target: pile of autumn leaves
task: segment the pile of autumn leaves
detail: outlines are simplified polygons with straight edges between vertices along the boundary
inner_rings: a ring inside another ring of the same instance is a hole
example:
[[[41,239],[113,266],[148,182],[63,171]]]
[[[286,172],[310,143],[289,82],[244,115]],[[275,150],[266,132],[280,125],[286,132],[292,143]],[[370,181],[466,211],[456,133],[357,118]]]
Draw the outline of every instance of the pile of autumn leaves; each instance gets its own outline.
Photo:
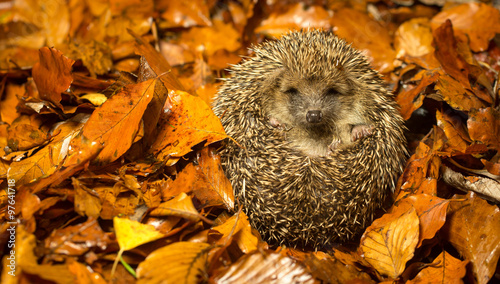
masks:
[[[467,275],[480,283],[487,283],[494,275],[500,255],[500,213],[498,208],[473,192],[453,195],[457,188],[468,189],[473,188],[494,201],[499,201],[498,186],[486,178],[500,175],[497,158],[494,154],[500,147],[497,78],[499,49],[491,40],[500,30],[500,14],[491,7],[481,4],[466,4],[444,11],[431,19],[417,18],[402,23],[395,34],[395,53],[400,61],[389,70],[397,70],[398,83],[393,90],[406,120],[420,107],[434,115],[437,123],[416,147],[398,184],[394,205],[365,231],[356,249],[341,248],[311,253],[285,248],[271,251],[250,226],[244,212],[233,213],[235,199],[213,148],[226,137],[220,123],[203,100],[186,92],[176,76],[171,73],[172,67],[147,43],[136,37],[136,53],[142,56],[138,79],[123,76],[105,80],[89,77],[58,49],[43,47],[39,52],[39,62],[32,69],[32,80],[21,86],[10,84],[7,89],[17,91],[20,100],[9,101],[12,108],[19,107],[9,125],[0,125],[2,147],[9,146],[1,161],[1,176],[16,181],[15,214],[5,213],[4,218],[13,216],[19,220],[16,232],[16,277],[31,282],[43,279],[58,282],[104,282],[111,279],[130,281],[155,282],[167,279],[173,282],[192,283],[203,279],[218,282],[263,282],[275,279],[313,283],[319,279],[327,282],[407,280],[416,283],[430,279],[456,282]],[[488,23],[489,29],[479,32],[463,19],[495,18],[496,22]],[[469,173],[468,177],[452,175],[443,183],[443,174],[449,170]],[[3,271],[2,284],[15,281]],[[2,207],[7,206],[7,197],[2,195]],[[8,226],[5,222],[0,227],[4,233]]]

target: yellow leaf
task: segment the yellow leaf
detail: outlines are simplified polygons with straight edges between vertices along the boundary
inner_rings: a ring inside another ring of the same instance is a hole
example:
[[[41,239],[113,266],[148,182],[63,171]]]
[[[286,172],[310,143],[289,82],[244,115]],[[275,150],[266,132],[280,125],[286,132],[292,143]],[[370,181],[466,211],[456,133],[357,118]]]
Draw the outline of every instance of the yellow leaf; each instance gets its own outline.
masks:
[[[138,246],[158,239],[163,237],[165,235],[155,230],[154,226],[150,225],[144,224],[124,218],[115,217],[113,220],[116,236],[118,242],[121,250],[129,250]]]
[[[402,214],[396,210],[392,213],[386,214],[379,219],[375,220],[371,226],[364,233],[361,240],[360,248],[366,261],[370,263],[380,274],[386,275],[394,279],[401,275],[405,268],[406,262],[412,258],[418,241],[419,233],[419,220],[415,210],[412,206],[411,208]]]
[[[173,283],[177,284],[192,283],[199,283],[202,275],[206,274],[208,258],[208,254],[211,248],[210,244],[204,243],[178,242],[161,248],[151,253],[143,262],[139,264],[137,271],[138,283]]]

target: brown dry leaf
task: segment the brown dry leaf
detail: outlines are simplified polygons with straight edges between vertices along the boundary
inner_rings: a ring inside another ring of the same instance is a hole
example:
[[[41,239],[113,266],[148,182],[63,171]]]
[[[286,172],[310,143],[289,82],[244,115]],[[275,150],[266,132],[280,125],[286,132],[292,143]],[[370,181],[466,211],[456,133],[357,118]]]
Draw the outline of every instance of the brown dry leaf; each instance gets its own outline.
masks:
[[[56,46],[62,43],[66,38],[70,27],[69,14],[69,7],[66,2],[62,1],[44,0],[20,0],[14,2],[13,12],[14,16],[13,18],[14,22],[24,22],[36,26],[36,29],[32,27],[27,30],[37,30],[38,36],[41,37],[39,41],[31,41],[33,38],[26,39],[24,43],[27,47],[38,48],[43,45],[50,46]]]
[[[165,19],[166,23],[160,25],[165,28],[186,28],[194,26],[210,26],[211,24],[210,16],[208,7],[205,0],[194,0],[192,1],[164,1],[163,5],[161,8],[165,10],[161,15],[161,19]]]
[[[399,93],[396,98],[397,103],[401,107],[400,111],[404,119],[409,119],[414,111],[422,106],[423,101],[425,97],[424,93],[428,86],[434,83],[438,80],[440,74],[438,72],[430,71],[425,71],[422,77],[419,81],[418,85],[410,89],[406,89]]]
[[[253,253],[247,254],[240,258],[226,270],[218,275],[213,279],[214,283],[240,283],[244,284],[257,283],[321,283],[315,279],[306,269],[291,258],[274,252],[268,252],[254,251]]]
[[[500,150],[500,115],[498,111],[490,107],[486,107],[488,108],[474,109],[469,112],[469,118],[467,122],[468,131],[470,136],[473,141],[478,141],[493,149]]]
[[[179,81],[177,77],[172,74],[172,68],[167,60],[147,42],[134,33],[133,33],[135,40],[135,45],[136,53],[144,57],[147,68],[153,70],[149,76],[158,77],[165,87],[169,90],[185,90],[181,83]],[[158,100],[160,105],[163,106],[164,100],[163,96],[155,99]]]
[[[477,282],[481,284],[486,283],[491,279],[495,272],[500,255],[500,209],[495,205],[491,205],[486,201],[479,197],[474,192],[470,192],[466,195],[456,195],[453,199],[466,199],[462,201],[457,200],[450,203],[450,211],[444,228],[445,236],[456,249],[463,256],[472,263],[472,270]]]
[[[67,262],[68,262],[68,268],[70,272],[74,275],[76,279],[75,283],[85,283],[100,284],[104,284],[108,283],[99,273],[90,271],[87,265],[82,264],[71,258],[69,258]]]
[[[441,113],[440,111],[436,111],[437,126],[443,129],[447,139],[448,139],[446,144],[450,149],[447,150],[454,154],[454,152],[465,153],[468,145],[470,144],[470,139],[468,135],[467,131],[460,118],[448,113]]]
[[[45,248],[49,250],[51,254],[55,254],[73,256],[80,256],[92,249],[106,250],[109,246],[116,243],[109,237],[109,234],[104,232],[101,228],[97,219],[93,218],[89,218],[86,222],[72,226],[68,226],[64,228],[56,229],[51,233],[49,237],[44,240]]]
[[[111,219],[116,216],[124,215],[126,216],[133,215],[138,205],[141,200],[136,194],[131,193],[129,189],[125,187],[119,181],[112,187],[97,187],[93,188],[98,194],[101,198],[102,202],[102,211],[101,209],[100,217],[104,219]]]
[[[415,209],[412,207],[405,211],[395,210],[389,214],[385,214],[380,218],[374,221],[366,230],[362,237],[359,249],[362,251],[364,259],[372,265],[380,274],[389,276],[390,278],[395,279],[403,273],[406,264],[413,256],[419,237],[419,220]]]
[[[494,38],[495,34],[500,33],[500,12],[493,6],[481,3],[475,3],[471,2],[450,8],[441,12],[432,18],[431,22],[433,30],[437,28],[447,20],[449,19],[453,24],[455,31],[467,34],[470,41],[470,46],[474,52],[479,52],[488,49],[489,41]]]
[[[491,96],[481,89],[481,85],[491,91],[491,84],[480,67],[473,60],[468,46],[461,41],[457,41],[454,35],[451,22],[448,20],[438,28],[434,30],[433,34],[434,38],[435,56],[447,74],[451,76],[454,80],[449,80],[451,84],[447,84],[441,90],[446,101],[451,105],[462,110],[469,110],[473,108],[479,108],[474,104],[467,102],[471,100],[478,101],[480,99],[488,103],[493,103]],[[465,89],[468,93],[465,103],[461,102],[463,91],[458,92],[459,97],[455,98],[452,96],[446,96],[447,92],[445,90],[449,87],[454,87],[456,94],[458,89]],[[478,84],[474,83],[471,86],[470,79],[477,81]],[[457,80],[460,84],[453,81]],[[454,84],[458,86],[451,86]]]
[[[434,262],[427,267],[421,270],[414,279],[410,280],[405,283],[416,284],[423,284],[427,283],[430,284],[435,283],[438,278],[440,283],[459,284],[463,283],[462,279],[466,274],[467,271],[466,266],[468,264],[468,260],[462,261],[455,258],[449,254],[444,250],[434,261]]]
[[[395,41],[394,43],[397,56],[399,59],[405,56],[418,57],[423,56],[434,51],[432,44],[433,39],[429,19],[427,18],[414,18],[401,24],[395,34]]]
[[[165,235],[159,232],[155,229],[153,225],[144,224],[125,218],[113,217],[113,226],[115,230],[116,237],[121,251],[129,250],[146,243],[165,237]]]
[[[438,80],[435,89],[438,93],[442,95],[444,100],[451,106],[456,109],[464,111],[469,111],[472,109],[477,109],[482,108],[486,106],[483,102],[476,97],[474,93],[464,87],[461,83],[450,76],[446,75],[441,75]]]
[[[438,157],[434,156],[434,149],[432,149],[421,141],[415,151],[415,154],[411,156],[407,162],[407,165],[403,173],[398,182],[402,186],[398,187],[401,191],[414,193],[421,192],[421,187],[428,177],[436,179],[438,178],[437,169],[435,174],[431,174],[434,172],[433,169],[435,166],[439,170],[439,164],[434,164],[436,159],[440,161]]]
[[[282,9],[285,10],[272,13],[268,18],[264,19],[259,27],[254,31],[257,33],[261,33],[272,36],[277,37],[292,30],[297,30],[309,28],[317,28],[330,29],[332,26],[331,19],[332,13],[325,10],[323,7],[314,5],[306,6],[306,4],[301,2],[297,3],[291,4]]]
[[[81,117],[76,117],[58,125],[56,129],[52,132],[54,133],[53,141],[33,155],[18,162],[11,163],[8,175],[9,179],[13,179],[16,180],[16,185],[18,186],[32,182],[40,178],[50,176],[61,166],[60,163],[67,160],[67,156],[75,153],[70,147],[70,142],[79,134],[83,125]],[[83,153],[78,153],[81,162],[83,159]]]
[[[99,217],[102,209],[102,204],[98,194],[94,190],[89,188],[85,186],[77,179],[73,177],[72,182],[75,192],[75,199],[74,201],[75,211],[82,216],[86,216],[95,218]]]
[[[141,120],[147,107],[153,96],[156,80],[151,79],[141,83],[131,84],[124,87],[93,112],[89,119],[83,128],[83,136],[92,141],[103,145],[104,147],[96,159],[102,164],[108,163],[114,161],[123,155],[130,147],[136,138],[139,130]]]
[[[417,195],[411,195],[398,201],[398,207],[403,206],[415,208],[419,221],[419,239],[417,247],[420,247],[425,239],[432,239],[444,224],[446,220],[446,214],[449,202],[449,200],[443,199],[438,197],[425,194],[419,194]]]
[[[247,253],[257,249],[258,239],[255,235],[252,234],[252,229],[249,223],[248,218],[242,211],[240,213],[231,217],[221,225],[211,228],[223,235],[217,243],[222,245],[229,242],[231,238],[235,238],[238,245],[242,252]]]
[[[0,105],[0,120],[8,124],[12,124],[13,121],[20,115],[17,111],[16,106],[18,103],[18,97],[23,97],[26,91],[25,86],[21,85],[11,84],[7,84],[5,92],[3,95]]]
[[[61,93],[67,90],[73,81],[73,77],[71,73],[74,60],[65,57],[61,52],[53,48],[42,47],[39,51],[40,62],[37,63],[33,66],[32,75],[42,99],[52,102],[60,108],[63,109],[63,107],[60,103],[61,99]]]
[[[184,284],[197,283],[207,274],[208,258],[208,254],[212,247],[206,243],[181,242],[177,242],[161,248],[152,252],[144,261],[140,263],[137,269],[138,283],[165,283]]]
[[[34,252],[36,245],[36,239],[35,235],[28,233],[25,229],[23,225],[18,225],[15,232],[15,249],[16,269],[15,268],[16,277],[23,279],[23,274],[27,274],[34,275],[44,280],[51,281],[55,283],[67,284],[75,283],[76,277],[69,270],[67,265],[63,264],[39,264]],[[8,269],[4,269],[2,273],[2,284],[4,280],[12,276],[7,274]],[[3,264],[6,264],[10,262],[5,255],[3,259]],[[2,267],[7,267],[6,265]]]
[[[184,218],[193,222],[200,221],[201,217],[199,213],[194,206],[190,197],[183,192],[174,198],[166,202],[160,204],[157,208],[153,209],[150,213],[151,216],[175,216]]]
[[[210,56],[220,49],[224,49],[231,52],[238,50],[241,46],[240,40],[240,36],[231,24],[224,23],[223,21],[218,20],[214,20],[212,26],[208,27],[194,27],[183,33],[179,41],[184,44],[188,45],[194,53],[204,53],[205,55]]]
[[[336,11],[332,20],[335,26],[334,31],[338,36],[345,39],[349,42],[352,42],[353,46],[363,51],[371,61],[375,69],[382,73],[387,73],[391,71],[400,64],[396,59],[396,53],[392,47],[392,38],[386,28],[376,21],[371,18],[365,13],[349,8],[346,8]]]
[[[170,91],[165,110],[168,114],[160,124],[161,129],[156,140],[153,144],[150,151],[161,161],[165,161],[171,158],[179,158],[192,151],[192,147],[204,141],[208,144],[221,140],[227,137],[219,120],[205,102],[199,98],[182,91]]]
[[[208,149],[204,148],[200,154],[198,165],[190,163],[177,175],[176,179],[168,183],[166,187],[162,192],[163,199],[168,199],[183,192],[188,193],[193,193],[200,203],[200,207],[222,206],[231,210],[234,206],[234,196],[231,185],[224,173],[220,164],[220,157],[216,155],[210,154]]]
[[[20,115],[8,128],[8,145],[11,150],[15,151],[19,151],[28,150],[35,147],[39,146],[49,140],[50,136],[48,135],[48,131],[47,127],[42,125],[41,117],[34,115],[29,116],[25,115]]]

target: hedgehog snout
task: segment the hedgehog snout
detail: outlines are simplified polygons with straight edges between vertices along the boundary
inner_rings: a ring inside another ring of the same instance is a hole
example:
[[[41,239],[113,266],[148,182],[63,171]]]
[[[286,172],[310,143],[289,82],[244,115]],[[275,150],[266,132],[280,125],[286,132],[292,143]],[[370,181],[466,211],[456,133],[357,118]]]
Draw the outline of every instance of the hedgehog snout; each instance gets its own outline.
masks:
[[[321,110],[309,110],[306,114],[306,118],[307,122],[312,123],[317,123],[321,122],[323,114],[322,114]]]

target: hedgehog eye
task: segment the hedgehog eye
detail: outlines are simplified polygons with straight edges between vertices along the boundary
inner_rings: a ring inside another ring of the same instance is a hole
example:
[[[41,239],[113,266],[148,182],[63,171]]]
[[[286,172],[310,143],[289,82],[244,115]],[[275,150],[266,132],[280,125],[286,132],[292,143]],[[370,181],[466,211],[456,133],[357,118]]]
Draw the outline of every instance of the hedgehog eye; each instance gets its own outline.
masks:
[[[285,92],[287,95],[294,96],[298,94],[298,90],[297,89],[292,87],[292,88],[287,89]]]
[[[334,88],[328,88],[325,93],[326,96],[337,96],[341,94]]]

